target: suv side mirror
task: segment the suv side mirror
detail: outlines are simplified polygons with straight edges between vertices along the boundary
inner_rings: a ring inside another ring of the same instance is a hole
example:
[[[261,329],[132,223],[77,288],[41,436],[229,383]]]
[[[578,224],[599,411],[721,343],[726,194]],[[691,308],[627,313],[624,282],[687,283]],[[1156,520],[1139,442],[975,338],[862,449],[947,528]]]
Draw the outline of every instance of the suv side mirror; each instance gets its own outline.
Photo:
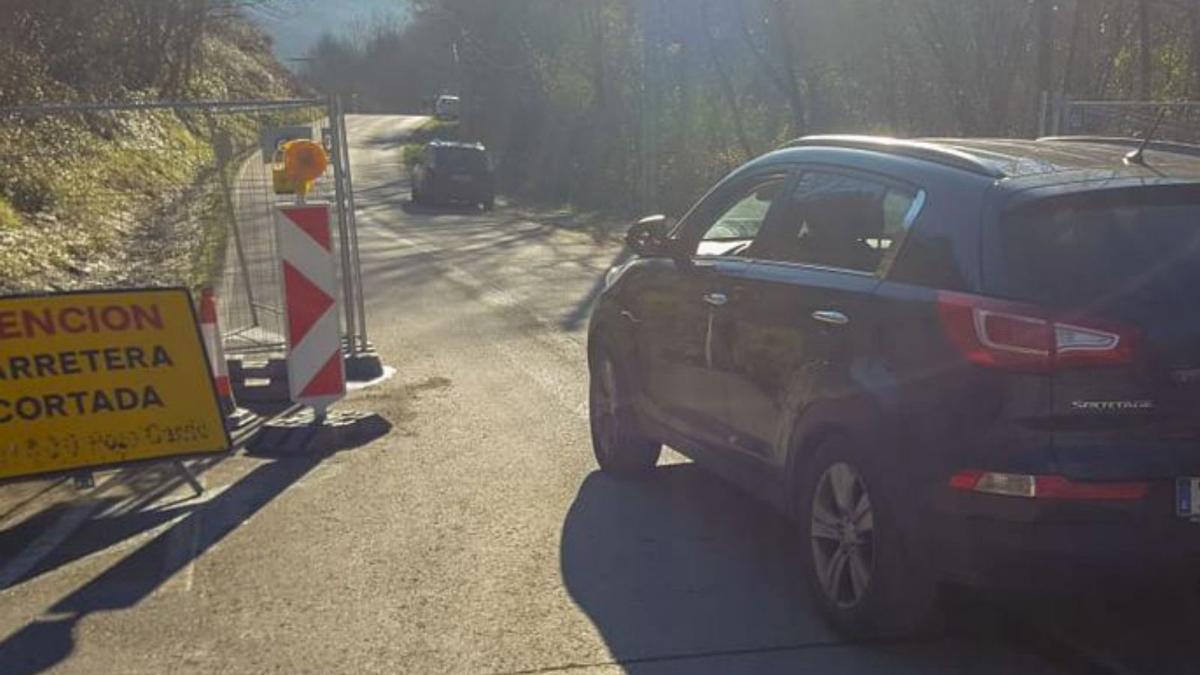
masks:
[[[652,215],[637,221],[628,231],[625,238],[627,246],[635,253],[641,256],[652,256],[670,254],[670,241],[669,237],[670,225],[669,219],[664,215]]]

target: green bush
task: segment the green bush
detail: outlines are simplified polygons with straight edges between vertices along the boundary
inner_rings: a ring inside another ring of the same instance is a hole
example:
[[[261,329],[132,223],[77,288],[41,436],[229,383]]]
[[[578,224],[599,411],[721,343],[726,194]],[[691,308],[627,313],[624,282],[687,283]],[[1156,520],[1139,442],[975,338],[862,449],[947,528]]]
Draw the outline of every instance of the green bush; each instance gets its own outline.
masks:
[[[402,147],[402,160],[405,166],[410,169],[418,163],[425,144],[435,140],[452,141],[459,141],[460,131],[460,124],[456,121],[449,121],[430,119],[415,130],[410,137],[410,142]]]
[[[423,148],[421,144],[410,143],[402,146],[402,157],[404,165],[410,169],[419,162]]]

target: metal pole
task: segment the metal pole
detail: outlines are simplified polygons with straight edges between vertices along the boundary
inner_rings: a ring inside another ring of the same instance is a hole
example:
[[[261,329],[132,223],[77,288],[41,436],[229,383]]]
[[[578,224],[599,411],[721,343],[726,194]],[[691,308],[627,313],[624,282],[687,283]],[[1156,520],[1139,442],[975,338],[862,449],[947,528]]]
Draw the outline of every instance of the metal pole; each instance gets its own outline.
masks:
[[[360,347],[365,351],[368,340],[365,316],[365,301],[362,282],[361,263],[357,229],[356,205],[354,195],[348,135],[344,113],[339,116],[341,140],[341,149],[344,154],[345,195],[347,202],[347,216],[348,232],[350,237],[354,291],[356,298],[356,315],[358,319],[357,337],[359,342],[354,345],[356,352]]]
[[[257,327],[259,323],[255,298],[253,290],[241,232],[231,191],[230,181],[226,173],[228,166],[223,164],[218,171],[224,197],[225,205],[229,215],[231,227],[234,239],[235,249],[243,279],[248,302],[252,326]]]
[[[193,490],[196,496],[200,496],[204,494],[204,488],[197,478],[181,460],[177,460],[172,463],[177,473]]]
[[[346,335],[353,345],[355,325],[354,314],[355,305],[352,293],[353,276],[350,269],[349,241],[347,230],[347,218],[344,203],[344,168],[342,164],[341,138],[338,131],[341,112],[340,99],[333,95],[328,102],[328,113],[330,126],[333,131],[334,157],[335,199],[337,203],[339,248],[343,293],[343,313],[345,320]]]
[[[343,183],[344,179],[340,159],[341,154],[339,137],[336,124],[336,106],[332,96],[327,102],[327,114],[330,133],[331,151],[333,159],[332,164],[334,172],[335,206],[339,224],[345,221],[345,200]]]
[[[235,249],[246,295],[252,326],[257,327],[259,324],[255,298],[250,276],[236,207],[234,202],[231,183],[227,172],[235,154],[232,140],[227,133],[220,131],[213,117],[210,113],[206,117],[209,129],[209,134],[217,163],[218,178],[234,241]]]
[[[1037,136],[1040,137],[1046,136],[1047,123],[1047,119],[1049,108],[1049,92],[1042,89],[1039,99],[1039,114],[1037,124]]]
[[[663,21],[662,6],[643,3],[641,11],[642,49],[642,76],[640,101],[641,135],[640,161],[641,167],[641,211],[649,213],[658,208],[658,136],[659,130],[658,91],[660,82],[659,71],[660,42]]]
[[[642,51],[641,56],[640,82],[637,83],[637,115],[638,127],[637,150],[637,180],[635,199],[639,213],[649,213],[649,186],[651,182],[649,178],[650,154],[648,149],[650,133],[648,117],[649,101],[648,102],[650,58],[651,58],[649,9],[643,4],[640,9],[638,17]]]

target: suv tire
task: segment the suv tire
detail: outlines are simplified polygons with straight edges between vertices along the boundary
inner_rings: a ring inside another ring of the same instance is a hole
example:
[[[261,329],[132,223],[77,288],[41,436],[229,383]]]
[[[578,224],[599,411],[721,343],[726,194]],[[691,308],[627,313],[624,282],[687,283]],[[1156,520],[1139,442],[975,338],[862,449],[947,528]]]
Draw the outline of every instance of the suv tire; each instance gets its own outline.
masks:
[[[802,536],[805,577],[814,600],[832,625],[846,635],[863,638],[888,638],[916,634],[928,627],[936,602],[937,582],[928,570],[914,564],[906,550],[893,503],[883,486],[882,475],[848,437],[835,435],[821,441],[808,461],[797,495],[796,511]]]
[[[607,473],[624,476],[643,474],[654,468],[661,453],[662,444],[644,435],[638,425],[629,396],[628,380],[607,349],[601,347],[594,357],[590,374],[589,401],[589,416],[594,454],[601,469]]]

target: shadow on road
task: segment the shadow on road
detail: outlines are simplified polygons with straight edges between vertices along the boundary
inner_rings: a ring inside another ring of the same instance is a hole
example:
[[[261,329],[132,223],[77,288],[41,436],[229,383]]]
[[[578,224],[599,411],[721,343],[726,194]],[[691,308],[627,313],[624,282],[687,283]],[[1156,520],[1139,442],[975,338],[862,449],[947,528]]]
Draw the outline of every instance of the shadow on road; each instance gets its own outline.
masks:
[[[1051,639],[1108,666],[1107,672],[1142,673],[1160,675],[1190,675],[1200,671],[1197,665],[1195,643],[1200,631],[1200,596],[1194,583],[1144,579],[1139,583],[1112,583],[1105,587],[1094,587],[1091,592],[1023,594],[1006,597],[1003,602],[1015,613],[1033,618],[1038,628]]]
[[[4,510],[0,512],[0,524],[4,523],[11,517],[20,512],[30,504],[35,502],[44,495],[57,489],[67,482],[68,478],[59,478],[38,484],[30,484],[21,491],[15,494],[15,498],[10,498],[5,505]],[[0,489],[13,489],[11,485],[0,485]],[[4,550],[0,548],[0,555]]]
[[[188,513],[184,518],[86,584],[49,607],[41,618],[33,621],[0,643],[0,673],[7,675],[24,675],[43,671],[63,662],[74,649],[74,632],[78,623],[93,613],[129,609],[148,597],[163,583],[222,540],[331,455],[365,445],[389,432],[392,425],[381,417],[374,415],[361,419],[354,432],[337,436],[342,440],[311,454],[291,456],[263,464],[210,500],[179,511]]]
[[[26,582],[40,575],[117,544],[179,517],[196,506],[190,496],[170,503],[163,503],[163,498],[186,486],[186,481],[172,461],[162,461],[121,468],[98,480],[95,488],[41,505],[35,504],[37,497],[68,482],[70,478],[62,478],[51,482],[0,516],[0,569],[10,564],[63,522],[74,518],[81,526],[36,562],[13,576],[0,578],[0,590]],[[222,454],[184,462],[191,474],[199,478],[222,464],[230,455]],[[272,418],[295,405],[289,402],[247,402],[246,407],[264,419]],[[3,519],[32,505],[40,509],[14,520],[15,524],[7,525]]]
[[[193,508],[193,504],[162,504],[159,500],[185,485],[184,480],[171,464],[164,463],[130,468],[119,475],[118,482],[133,493],[129,496],[99,496],[88,502],[59,502],[0,532],[0,561],[12,561],[45,532],[51,530],[75,510],[83,508],[90,514],[98,514],[87,521],[82,530],[55,547],[53,551],[10,582],[13,587],[121,542],[176,518]],[[217,457],[187,462],[193,476],[201,476],[226,459],[226,454]]]
[[[566,518],[561,542],[561,571],[567,591],[600,630],[614,659],[635,674],[640,666],[670,657],[708,653],[728,648],[769,650],[797,644],[801,635],[816,643],[837,643],[837,638],[826,630],[817,618],[802,609],[808,601],[794,571],[801,558],[796,536],[789,536],[787,521],[760,507],[692,464],[661,466],[651,477],[640,481],[621,481],[596,471],[586,478]]]
[[[6,529],[0,530],[0,565],[13,562],[42,537],[76,515],[83,516],[81,529],[54,547],[52,551],[18,574],[1,582],[14,586],[121,542],[178,517],[190,509],[190,505],[161,504],[160,499],[187,485],[185,480],[172,463],[163,462],[121,469],[100,485],[95,496],[84,494],[70,500],[55,502]],[[222,455],[186,462],[193,476],[199,477],[224,461],[228,456]],[[110,486],[128,493],[120,496],[110,493]]]
[[[355,189],[355,196],[357,204],[383,204],[408,203],[408,199],[398,193],[402,190],[407,190],[410,180],[406,177],[399,177],[394,180],[378,183],[366,188],[360,187]]]
[[[692,464],[661,466],[646,480],[617,480],[596,471],[585,479],[564,521],[560,553],[561,574],[569,594],[600,631],[614,660],[631,673],[796,672],[799,663],[814,672],[1026,672],[1050,672],[1040,657],[1027,650],[1014,649],[1004,620],[977,605],[949,606],[946,633],[885,643],[851,644],[830,631],[815,611],[798,574],[804,554],[791,522]]]

